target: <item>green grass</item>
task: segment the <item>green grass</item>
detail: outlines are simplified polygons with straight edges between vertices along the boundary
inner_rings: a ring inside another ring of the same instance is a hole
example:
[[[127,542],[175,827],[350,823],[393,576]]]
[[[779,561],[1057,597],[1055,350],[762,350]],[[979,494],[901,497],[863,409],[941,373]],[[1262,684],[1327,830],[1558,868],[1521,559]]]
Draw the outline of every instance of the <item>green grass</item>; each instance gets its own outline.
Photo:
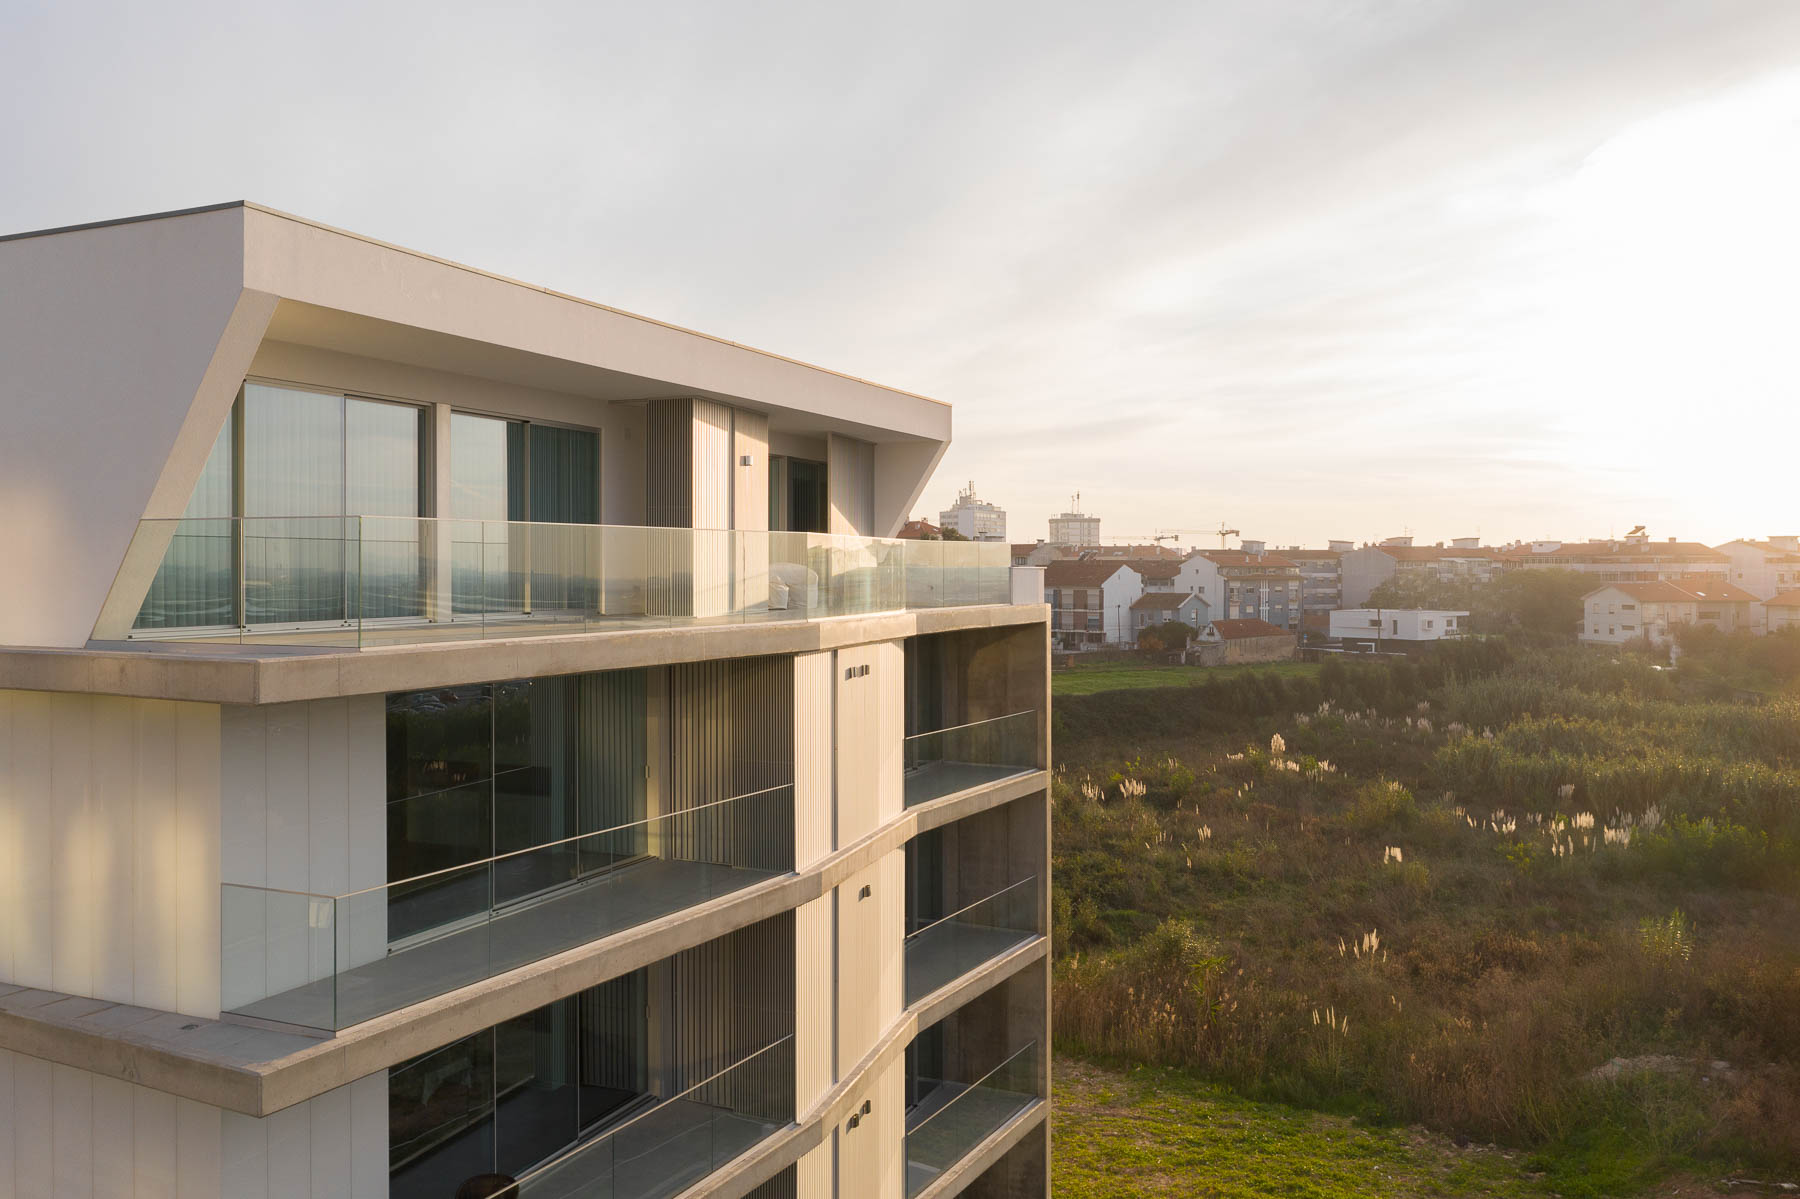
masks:
[[[1446,1138],[1408,1128],[1368,1127],[1347,1118],[1248,1100],[1182,1070],[1159,1068],[1114,1069],[1083,1060],[1058,1056],[1055,1079],[1053,1190],[1058,1199],[1265,1197],[1272,1199],[1410,1199],[1475,1195],[1511,1199],[1547,1199],[1554,1193],[1545,1179],[1531,1174],[1522,1156],[1475,1146],[1460,1150]]]
[[[1053,673],[1052,686],[1054,696],[1085,695],[1109,691],[1198,685],[1209,679],[1226,679],[1249,673],[1288,678],[1316,678],[1320,667],[1314,663],[1285,662],[1249,665],[1223,666],[1144,666],[1121,664],[1070,667]]]

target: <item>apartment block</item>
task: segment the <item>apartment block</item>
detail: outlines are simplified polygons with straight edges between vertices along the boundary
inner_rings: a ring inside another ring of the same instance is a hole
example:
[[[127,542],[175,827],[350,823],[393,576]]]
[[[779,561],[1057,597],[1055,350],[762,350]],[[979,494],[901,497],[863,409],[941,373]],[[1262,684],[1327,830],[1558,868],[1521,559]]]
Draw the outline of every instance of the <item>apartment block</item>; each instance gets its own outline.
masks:
[[[1302,570],[1297,563],[1280,554],[1268,552],[1262,542],[1246,541],[1240,550],[1196,551],[1183,561],[1174,589],[1198,595],[1207,604],[1210,619],[1249,619],[1266,621],[1283,629],[1298,631],[1301,627],[1302,603]]]
[[[1049,624],[1040,569],[1012,569],[1008,545],[894,540],[951,438],[947,405],[244,203],[0,238],[1,551],[12,568],[0,626],[0,1196],[280,1196],[948,1199],[1047,1195],[1049,1155]]]

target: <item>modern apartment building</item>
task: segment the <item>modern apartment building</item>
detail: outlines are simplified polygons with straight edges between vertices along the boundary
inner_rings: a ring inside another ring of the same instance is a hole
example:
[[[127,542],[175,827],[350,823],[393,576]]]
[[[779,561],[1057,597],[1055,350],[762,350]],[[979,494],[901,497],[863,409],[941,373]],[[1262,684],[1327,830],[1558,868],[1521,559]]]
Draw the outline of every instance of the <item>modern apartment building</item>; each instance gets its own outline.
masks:
[[[1484,584],[1492,580],[1503,556],[1500,551],[1469,544],[1473,539],[1464,538],[1451,545],[1413,546],[1409,539],[1392,539],[1377,546],[1365,546],[1341,554],[1341,607],[1358,608],[1365,606],[1376,589],[1390,580],[1448,583]],[[1393,544],[1402,540],[1407,544]]]
[[[1496,554],[1495,567],[1501,570],[1540,568],[1571,570],[1594,576],[1598,583],[1625,582],[1666,582],[1685,583],[1705,579],[1727,581],[1733,560],[1729,555],[1698,543],[1681,542],[1674,538],[1654,542],[1640,525],[1621,538],[1570,544],[1554,540],[1525,543]],[[1346,575],[1346,594],[1350,589]]]
[[[1048,542],[1053,545],[1081,547],[1095,547],[1100,545],[1100,516],[1083,513],[1080,509],[1080,497],[1078,493],[1072,497],[1071,509],[1051,517],[1048,523]]]
[[[1242,550],[1195,551],[1183,562],[1174,589],[1199,595],[1208,604],[1209,619],[1260,619],[1294,632],[1301,629],[1302,573],[1299,565],[1282,555],[1268,552],[1261,542],[1246,542]]]
[[[977,498],[972,480],[966,488],[959,491],[956,502],[953,506],[940,512],[940,528],[947,530],[954,530],[968,541],[1006,541],[1006,512],[993,503]]]
[[[950,439],[946,405],[239,202],[235,204],[0,239],[0,550],[10,567],[0,626],[0,1194],[21,1196],[778,1197],[1045,1196],[1048,1164],[1048,624],[1039,569],[1012,570],[1006,545],[892,540]]]

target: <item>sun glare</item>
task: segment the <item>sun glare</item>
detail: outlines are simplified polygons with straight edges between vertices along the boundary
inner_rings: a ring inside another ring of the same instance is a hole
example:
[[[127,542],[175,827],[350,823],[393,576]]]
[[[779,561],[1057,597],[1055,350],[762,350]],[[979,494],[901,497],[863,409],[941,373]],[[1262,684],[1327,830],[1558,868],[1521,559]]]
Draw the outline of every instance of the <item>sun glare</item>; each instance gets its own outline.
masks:
[[[1794,331],[1796,279],[1800,271],[1800,79],[1797,71],[1681,108],[1629,128],[1594,151],[1570,177],[1536,199],[1545,223],[1541,354],[1528,368],[1568,435],[1572,467],[1618,472],[1629,489],[1646,496],[1668,496],[1694,528],[1668,531],[1718,537],[1783,530],[1721,528],[1758,511],[1779,522],[1776,506],[1789,495],[1787,457],[1800,424],[1792,403],[1800,385],[1800,356]]]

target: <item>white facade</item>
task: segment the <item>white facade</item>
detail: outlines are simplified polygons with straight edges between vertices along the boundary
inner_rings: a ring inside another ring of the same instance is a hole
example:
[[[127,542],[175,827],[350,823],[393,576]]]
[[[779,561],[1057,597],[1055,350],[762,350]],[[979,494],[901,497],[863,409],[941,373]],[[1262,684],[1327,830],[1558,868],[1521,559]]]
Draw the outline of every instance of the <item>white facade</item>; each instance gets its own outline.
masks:
[[[949,441],[947,406],[246,205],[0,240],[0,474],[22,495],[0,543],[25,568],[0,618],[0,1196],[433,1198],[490,1173],[558,1192],[904,1199],[909,1103],[943,1103],[1004,1060],[1022,1064],[988,1087],[993,1127],[956,1161],[933,1161],[945,1197],[1001,1176],[1012,1194],[1048,1193],[1048,632],[1036,570],[1013,579],[1005,546],[890,541]],[[642,1178],[613,1173],[613,1146],[650,1134],[705,1149],[645,1157]],[[735,1142],[681,1123],[698,1110],[730,1113]],[[978,924],[989,948],[971,955],[957,936]]]
[[[1663,645],[1672,640],[1681,625],[1710,626],[1726,633],[1752,629],[1752,610],[1757,606],[1752,595],[1735,585],[1711,580],[1696,580],[1678,584],[1665,582],[1623,583],[1600,588],[1583,596],[1583,621],[1579,637],[1584,642],[1616,645],[1643,638],[1653,645]]]
[[[1004,510],[993,504],[976,498],[972,481],[959,493],[955,505],[940,512],[939,526],[945,530],[954,529],[969,541],[1006,541],[1006,515]]]
[[[1330,634],[1334,639],[1424,642],[1460,637],[1464,634],[1468,611],[1358,608],[1334,610],[1330,618]]]
[[[1076,511],[1067,511],[1049,518],[1048,544],[1061,546],[1090,547],[1100,545],[1100,517]]]
[[[1729,559],[1728,578],[1730,582],[1754,595],[1759,602],[1752,608],[1752,623],[1755,628],[1773,628],[1784,622],[1783,614],[1765,611],[1762,603],[1784,593],[1800,590],[1800,536],[1776,536],[1761,541],[1741,539],[1714,547]]]

